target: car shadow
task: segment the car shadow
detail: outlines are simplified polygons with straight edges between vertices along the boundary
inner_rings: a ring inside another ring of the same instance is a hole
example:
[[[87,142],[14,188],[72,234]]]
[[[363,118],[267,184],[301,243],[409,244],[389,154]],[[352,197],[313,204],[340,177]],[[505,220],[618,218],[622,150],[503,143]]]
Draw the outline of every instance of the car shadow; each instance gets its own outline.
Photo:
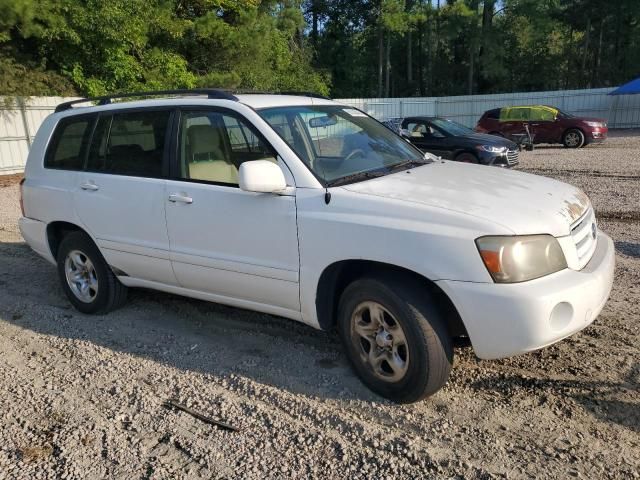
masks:
[[[635,258],[640,258],[640,243],[636,243],[623,241],[616,241],[614,242],[616,250],[624,255]]]
[[[627,398],[637,398],[640,394],[640,363],[637,363],[627,371],[621,382],[594,381],[579,379],[568,379],[562,380],[543,378],[545,379],[502,374],[478,380],[472,383],[471,387],[476,390],[493,391],[507,398],[512,396],[515,389],[519,388],[528,390],[537,389],[552,393],[560,397],[570,397],[598,419],[623,426],[635,432],[640,432],[640,412],[637,401],[631,401]]]
[[[0,319],[41,334],[67,339],[87,341],[99,346],[174,367],[183,371],[193,371],[224,378],[234,375],[248,377],[258,382],[298,394],[326,398],[388,402],[367,389],[353,373],[343,352],[336,332],[323,332],[297,322],[275,316],[144,289],[130,289],[128,301],[123,308],[103,316],[85,315],[75,310],[65,297],[54,266],[33,253],[24,243],[4,243],[0,241]]]

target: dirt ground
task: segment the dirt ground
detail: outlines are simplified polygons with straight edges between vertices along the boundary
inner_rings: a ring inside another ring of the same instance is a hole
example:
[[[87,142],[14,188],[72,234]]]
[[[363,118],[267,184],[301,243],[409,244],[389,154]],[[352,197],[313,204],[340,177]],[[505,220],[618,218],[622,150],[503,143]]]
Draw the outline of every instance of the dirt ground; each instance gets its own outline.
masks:
[[[19,213],[17,184],[0,189],[0,479],[69,478],[163,479],[176,478],[548,478],[623,479],[640,478],[640,161],[640,136],[635,132],[623,132],[602,145],[575,150],[543,146],[522,154],[520,169],[555,177],[582,187],[591,197],[602,228],[614,238],[617,252],[616,279],[611,298],[594,325],[556,345],[534,353],[500,361],[479,361],[468,347],[456,351],[456,364],[447,387],[430,399],[408,406],[394,405],[370,393],[350,371],[335,335],[322,333],[284,319],[148,291],[133,291],[125,308],[104,317],[85,316],[73,310],[61,291],[54,268],[36,255],[22,241],[16,225]],[[162,405],[172,397],[198,411],[239,427],[239,432],[224,431]]]

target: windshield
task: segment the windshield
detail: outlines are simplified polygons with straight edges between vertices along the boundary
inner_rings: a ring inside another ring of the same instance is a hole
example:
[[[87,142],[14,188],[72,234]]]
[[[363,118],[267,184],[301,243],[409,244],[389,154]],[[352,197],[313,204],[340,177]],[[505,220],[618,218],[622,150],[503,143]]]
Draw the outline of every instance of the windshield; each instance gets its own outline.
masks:
[[[394,132],[359,110],[344,106],[332,105],[304,106],[280,107],[263,109],[258,112],[289,145],[317,177],[329,185],[348,183],[391,173],[402,168],[408,168],[416,163],[427,163],[422,153]]]
[[[564,111],[558,110],[558,117],[563,118],[576,118],[575,115],[572,114]]]
[[[455,136],[460,136],[467,135],[474,132],[470,129],[463,125],[457,122],[451,120],[439,118],[431,119],[431,123],[438,128],[442,130],[450,135]]]

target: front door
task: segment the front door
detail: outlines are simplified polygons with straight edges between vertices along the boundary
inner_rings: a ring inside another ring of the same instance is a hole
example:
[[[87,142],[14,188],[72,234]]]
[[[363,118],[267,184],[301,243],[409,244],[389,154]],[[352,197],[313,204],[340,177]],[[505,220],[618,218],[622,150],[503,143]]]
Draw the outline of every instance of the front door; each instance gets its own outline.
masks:
[[[169,128],[170,111],[145,109],[111,114],[107,113],[99,115],[89,149],[86,169],[78,174],[78,184],[74,195],[76,212],[87,230],[94,238],[104,257],[117,274],[172,285],[176,283],[169,257],[169,245],[165,217],[165,173],[168,169],[165,152]]]
[[[173,267],[180,286],[190,290],[210,294],[217,301],[291,316],[291,312],[299,312],[299,263],[295,195],[260,194],[242,191],[238,185],[238,170],[241,162],[262,159],[278,162],[276,154],[252,125],[237,113],[226,109],[208,109],[204,110],[186,110],[181,113],[176,142],[173,180],[168,180],[166,197],[167,225],[171,246]]]
[[[520,140],[528,140],[527,132],[527,128],[529,128],[529,119],[530,111],[529,107],[513,107],[509,108],[502,108],[500,115],[500,132],[507,138],[517,142]]]
[[[409,131],[411,143],[412,143],[424,152],[428,152],[445,158],[449,158],[451,152],[447,141],[447,137],[435,127],[428,122],[415,120],[408,123],[403,127]]]

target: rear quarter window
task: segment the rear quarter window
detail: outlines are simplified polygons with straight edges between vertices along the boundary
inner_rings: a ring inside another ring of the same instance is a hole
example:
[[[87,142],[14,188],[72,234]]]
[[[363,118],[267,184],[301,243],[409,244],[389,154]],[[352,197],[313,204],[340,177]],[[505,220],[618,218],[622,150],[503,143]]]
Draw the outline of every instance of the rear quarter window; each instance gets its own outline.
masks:
[[[92,126],[95,116],[83,116],[62,119],[57,125],[46,153],[44,163],[45,168],[72,170],[83,170],[84,158],[90,135]]]

